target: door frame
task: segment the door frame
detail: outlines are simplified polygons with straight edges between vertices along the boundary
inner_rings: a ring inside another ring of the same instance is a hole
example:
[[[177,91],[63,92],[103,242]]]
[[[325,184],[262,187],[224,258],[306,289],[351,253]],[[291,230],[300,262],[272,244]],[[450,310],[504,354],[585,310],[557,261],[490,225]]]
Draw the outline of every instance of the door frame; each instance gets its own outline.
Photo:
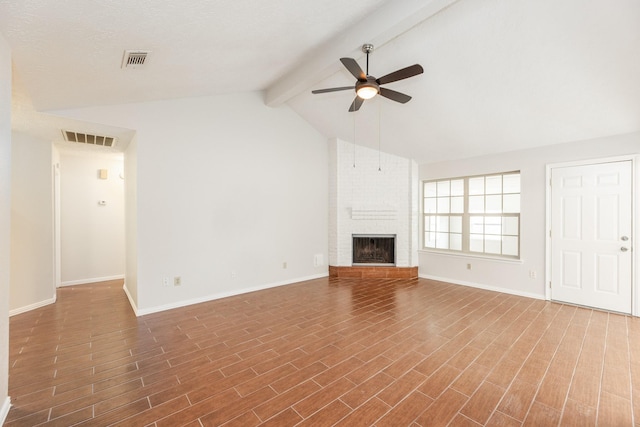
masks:
[[[636,218],[638,213],[638,202],[640,199],[640,185],[638,182],[638,166],[640,155],[626,155],[622,156],[608,157],[566,162],[549,164],[546,165],[546,211],[545,230],[546,236],[545,253],[545,300],[551,301],[551,269],[552,265],[551,252],[551,230],[552,226],[551,221],[552,217],[551,202],[551,178],[553,169],[579,166],[594,165],[604,163],[627,161],[631,161],[632,172],[631,195],[632,216],[631,220],[632,238],[632,248],[633,254],[632,258],[631,275],[632,279],[631,312],[632,316],[640,316],[640,285],[636,267],[640,264],[640,250],[636,250],[636,243],[639,236]]]

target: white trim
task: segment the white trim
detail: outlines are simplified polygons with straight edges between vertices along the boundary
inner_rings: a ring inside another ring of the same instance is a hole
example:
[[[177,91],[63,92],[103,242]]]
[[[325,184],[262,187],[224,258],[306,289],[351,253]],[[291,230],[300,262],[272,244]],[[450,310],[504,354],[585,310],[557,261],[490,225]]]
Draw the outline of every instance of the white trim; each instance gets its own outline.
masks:
[[[637,184],[639,178],[638,165],[640,162],[640,156],[636,154],[618,156],[557,163],[547,164],[545,177],[546,181],[546,206],[545,231],[546,235],[545,252],[545,300],[551,301],[551,289],[549,286],[551,279],[551,239],[550,235],[551,229],[551,177],[552,169],[568,167],[582,166],[615,162],[630,161],[632,168],[632,187],[631,191],[632,199],[632,215],[631,219],[632,235],[632,251],[636,252],[632,260],[632,278],[631,315],[636,316],[640,316],[640,275],[637,274],[637,266],[640,265],[640,251],[636,250],[640,235],[635,219],[637,215],[640,201],[640,185]]]
[[[548,164],[546,165],[545,180],[545,277],[544,281],[545,295],[545,300],[551,301],[551,240],[550,236],[551,230],[551,214],[552,216],[551,207],[551,189],[552,169],[556,166]]]
[[[638,244],[640,237],[640,232],[638,224],[635,220],[640,213],[640,171],[638,170],[640,162],[640,156],[633,156],[632,161],[632,244],[633,242],[632,251],[636,254],[632,261],[632,315],[637,317],[640,316],[640,276],[638,273],[638,266],[640,266],[640,252]]]
[[[56,303],[56,297],[55,294],[52,298],[32,304],[22,307],[15,309],[9,311],[9,317],[27,312],[52,304]]]
[[[180,301],[174,303],[143,309],[139,309],[134,303],[126,288],[124,288],[131,305],[137,317],[173,309],[229,297],[268,289],[302,282],[321,278],[328,277],[328,272],[320,274],[279,282],[272,283],[244,289],[236,291],[231,291],[218,293],[198,298],[188,300]]]
[[[496,292],[508,294],[541,300],[545,300],[542,295],[519,291],[511,289],[493,286],[471,282],[435,276],[431,275],[419,274],[419,277],[425,279],[438,281],[480,289]]]
[[[94,278],[69,281],[62,282],[60,285],[62,287],[69,286],[86,284],[102,282],[107,281],[124,279],[126,277],[123,275],[117,275],[113,276],[110,276]]]
[[[137,306],[128,289],[125,282],[123,285],[123,289],[136,316],[139,316]]]
[[[4,421],[5,422],[9,412],[11,405],[11,401],[10,397],[6,397],[5,401],[0,409],[0,425],[4,425]]]
[[[422,253],[438,255],[454,257],[472,258],[477,259],[512,264],[523,264],[524,260],[521,258],[514,258],[485,255],[473,253],[469,253],[449,251],[433,249],[423,249],[418,250],[419,253]]]

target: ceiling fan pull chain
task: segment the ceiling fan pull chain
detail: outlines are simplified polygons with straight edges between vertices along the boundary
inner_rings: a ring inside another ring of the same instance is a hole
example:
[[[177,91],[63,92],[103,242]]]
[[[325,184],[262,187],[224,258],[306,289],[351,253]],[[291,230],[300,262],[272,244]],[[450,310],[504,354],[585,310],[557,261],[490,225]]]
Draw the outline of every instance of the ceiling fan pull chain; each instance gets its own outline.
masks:
[[[356,168],[356,114],[353,114],[353,168]]]
[[[378,171],[381,172],[381,106],[380,102],[376,102],[378,103],[378,163],[379,163],[378,167]]]

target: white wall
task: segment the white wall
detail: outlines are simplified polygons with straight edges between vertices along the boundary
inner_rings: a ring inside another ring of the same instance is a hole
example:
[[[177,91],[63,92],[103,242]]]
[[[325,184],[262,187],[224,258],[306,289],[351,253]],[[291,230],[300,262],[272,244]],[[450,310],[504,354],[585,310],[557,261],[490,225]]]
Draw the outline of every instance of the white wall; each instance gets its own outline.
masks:
[[[239,94],[91,108],[58,113],[72,117],[137,130],[136,155],[137,217],[135,226],[137,239],[136,303],[139,314],[285,283],[326,275],[327,265],[314,266],[314,256],[319,253],[327,260],[328,161],[326,140],[286,106],[275,109],[265,106],[260,93]],[[163,286],[163,278],[181,276],[182,287]],[[127,266],[127,283],[132,270]]]
[[[4,76],[0,80],[0,237],[0,288],[0,425],[4,421],[9,409],[10,400],[8,396],[8,367],[9,329],[10,245],[10,201],[11,158],[11,51],[4,38],[0,34],[0,76]]]
[[[11,213],[11,266],[10,311],[12,315],[55,302],[54,252],[52,147],[51,143],[22,133],[14,132],[12,136]]]
[[[417,235],[419,203],[417,194],[418,180],[418,167],[414,161],[352,144],[335,138],[330,143],[330,179],[329,202],[330,216],[329,239],[329,264],[333,266],[352,266],[352,234],[377,234],[396,235],[396,265],[402,267],[415,267],[417,263]]]
[[[60,194],[61,190],[60,177],[60,150],[54,145],[52,145],[52,160],[53,182],[52,194],[53,200],[53,206],[54,252],[54,283],[55,289],[61,285],[61,245],[60,241],[61,231],[61,222],[60,217],[61,199]]]
[[[124,171],[123,154],[81,151],[73,151],[66,149],[60,151],[61,191],[61,286],[103,281],[123,278],[125,273],[124,181],[120,176]],[[98,173],[100,169],[107,169],[107,179],[99,179]],[[106,205],[100,205],[98,201],[104,201]]]
[[[137,208],[137,135],[133,139],[129,144],[125,153],[124,162],[125,186],[125,260],[125,288],[133,306],[138,307],[137,274],[137,225],[138,221]]]
[[[544,298],[545,294],[546,190],[546,165],[556,163],[640,153],[640,132],[586,141],[581,141],[458,161],[420,165],[420,179],[424,180],[491,173],[516,170],[521,170],[521,258],[520,262],[502,261],[465,256],[440,254],[424,251],[419,252],[419,276],[503,291],[520,295]],[[536,272],[536,278],[532,279],[528,274],[532,270]],[[467,262],[472,264],[472,270],[466,270]]]

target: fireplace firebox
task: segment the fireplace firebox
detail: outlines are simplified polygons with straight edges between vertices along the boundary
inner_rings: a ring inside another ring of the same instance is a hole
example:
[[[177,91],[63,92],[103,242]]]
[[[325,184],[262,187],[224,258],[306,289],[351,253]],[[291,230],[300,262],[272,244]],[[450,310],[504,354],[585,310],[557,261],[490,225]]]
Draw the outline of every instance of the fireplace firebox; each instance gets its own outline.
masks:
[[[353,234],[353,265],[395,265],[395,235],[357,234]]]

